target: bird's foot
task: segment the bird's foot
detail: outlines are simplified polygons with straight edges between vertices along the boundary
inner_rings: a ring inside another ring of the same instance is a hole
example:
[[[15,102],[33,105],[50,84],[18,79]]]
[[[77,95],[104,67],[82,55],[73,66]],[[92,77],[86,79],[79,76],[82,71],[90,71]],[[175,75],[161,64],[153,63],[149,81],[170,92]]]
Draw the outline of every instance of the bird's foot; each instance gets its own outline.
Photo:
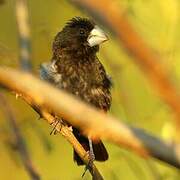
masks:
[[[50,133],[50,135],[54,134],[54,136],[57,132],[56,128],[59,123],[60,127],[60,131],[61,131],[62,123],[63,125],[63,120],[59,118],[55,117],[54,121],[50,124],[51,126],[52,124],[53,128]]]
[[[92,169],[92,166],[95,159],[95,157],[94,153],[90,152],[92,151],[87,151],[89,160],[88,164],[85,165],[85,167],[84,171],[82,175],[82,179],[86,173],[88,169]]]
[[[95,159],[95,154],[94,153],[92,140],[90,138],[88,139],[89,141],[89,147],[90,149],[88,153],[89,153],[89,163],[88,164],[92,167],[93,162]]]
[[[95,157],[94,152],[90,150],[90,151],[87,152],[88,154],[89,161],[87,165],[86,164],[87,168],[92,168],[93,163],[95,159]]]
[[[54,134],[55,136],[56,133],[61,131],[63,135],[62,127],[64,126],[68,127],[68,130],[72,132],[73,130],[72,131],[72,126],[70,126],[63,120],[61,118],[55,117],[54,120],[50,125],[54,126],[53,127],[52,132],[51,130],[50,135]],[[60,129],[59,126],[57,130],[57,127],[59,123]]]
[[[82,178],[83,177],[88,169],[92,169],[93,163],[95,159],[95,155],[93,149],[92,142],[90,138],[89,141],[89,145],[90,149],[88,152],[87,150],[89,161],[87,165],[85,167],[84,173],[82,174]]]

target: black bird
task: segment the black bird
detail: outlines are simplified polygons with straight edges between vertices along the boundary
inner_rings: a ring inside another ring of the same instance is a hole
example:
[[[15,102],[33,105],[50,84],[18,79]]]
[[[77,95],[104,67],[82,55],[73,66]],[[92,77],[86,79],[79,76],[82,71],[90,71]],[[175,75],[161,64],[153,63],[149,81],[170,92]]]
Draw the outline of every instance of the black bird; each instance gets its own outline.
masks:
[[[111,95],[110,91],[111,85],[111,81],[108,75],[107,75],[103,66],[95,54],[99,51],[99,44],[103,43],[103,42],[108,40],[108,38],[100,28],[91,20],[85,18],[77,17],[71,19],[65,26],[55,37],[53,44],[53,55],[50,63],[45,63],[41,65],[40,74],[42,79],[48,81],[53,84],[58,88],[66,90],[68,92],[73,94],[78,97],[82,100],[105,112],[106,112],[110,109],[111,101]],[[85,150],[89,152],[93,160],[102,161],[106,161],[108,158],[108,154],[105,147],[101,141],[93,142],[89,139],[81,134],[79,130],[73,127],[73,132],[75,136],[79,141],[85,149]],[[78,165],[83,165],[83,162],[74,150],[74,159]]]

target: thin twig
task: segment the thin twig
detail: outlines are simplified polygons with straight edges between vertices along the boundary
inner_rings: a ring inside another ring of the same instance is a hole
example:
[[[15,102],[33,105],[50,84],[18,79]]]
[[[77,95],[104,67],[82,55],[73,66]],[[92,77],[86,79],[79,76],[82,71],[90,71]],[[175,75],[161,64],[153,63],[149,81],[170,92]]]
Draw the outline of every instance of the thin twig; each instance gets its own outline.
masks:
[[[1,108],[4,112],[4,113],[7,118],[7,120],[11,126],[12,132],[16,142],[18,153],[19,151],[19,155],[25,168],[32,180],[39,180],[40,178],[39,174],[35,168],[34,167],[33,163],[31,159],[24,141],[24,139],[21,133],[17,123],[16,120],[16,118],[9,103],[7,101],[5,97],[0,93],[0,104]]]
[[[96,110],[88,105],[81,102],[72,96],[68,94],[61,90],[57,89],[46,83],[38,79],[27,73],[15,70],[11,68],[4,67],[0,67],[0,84],[3,86],[20,94],[24,97],[29,98],[33,105],[37,106],[41,108],[49,111],[58,116],[63,118],[67,120],[67,122],[80,129],[88,137],[99,139],[105,139],[110,141],[115,144],[132,150],[143,157],[147,157],[151,156],[174,166],[180,169],[180,160],[179,147],[174,145],[169,144],[151,135],[140,129],[134,127],[130,127],[118,120],[110,116]]]
[[[101,1],[93,0],[69,0],[76,5],[82,10],[86,10],[89,14],[106,27],[112,32],[120,44],[124,46],[126,51],[132,56],[133,56],[136,64],[144,71],[146,76],[148,76],[152,83],[156,89],[159,95],[172,109],[176,117],[175,119],[175,123],[177,130],[177,141],[179,141],[180,133],[180,102],[180,95],[174,84],[170,81],[170,75],[167,71],[167,69],[163,67],[160,63],[159,58],[144,41],[140,36],[134,29],[125,15],[122,13],[121,6],[118,6],[114,1],[108,0]]]
[[[24,69],[22,70],[31,71],[32,69],[32,65],[30,60],[31,58],[31,49],[30,36],[29,19],[28,13],[27,2],[26,0],[16,0],[15,9],[16,18],[18,30],[19,41],[20,51],[20,66]]]

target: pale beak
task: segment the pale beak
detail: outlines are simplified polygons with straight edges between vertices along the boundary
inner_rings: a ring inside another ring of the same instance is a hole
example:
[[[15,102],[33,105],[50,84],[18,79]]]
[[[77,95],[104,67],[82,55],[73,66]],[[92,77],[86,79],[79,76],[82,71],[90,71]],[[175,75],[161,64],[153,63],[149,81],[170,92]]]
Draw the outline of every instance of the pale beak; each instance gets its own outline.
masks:
[[[92,31],[91,31],[89,36],[87,40],[90,47],[92,47],[96,45],[98,45],[108,40],[108,38],[106,34],[97,26],[96,25]]]

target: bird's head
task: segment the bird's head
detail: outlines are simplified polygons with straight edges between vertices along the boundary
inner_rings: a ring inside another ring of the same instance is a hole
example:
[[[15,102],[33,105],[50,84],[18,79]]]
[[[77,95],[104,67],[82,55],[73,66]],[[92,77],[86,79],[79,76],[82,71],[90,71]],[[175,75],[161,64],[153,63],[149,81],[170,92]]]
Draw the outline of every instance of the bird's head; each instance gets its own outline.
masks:
[[[99,47],[100,44],[108,40],[108,38],[106,34],[92,21],[88,19],[79,17],[75,17],[77,18],[72,18],[66,25],[61,32],[60,32],[56,35],[55,40],[53,46],[53,48],[57,49],[60,48],[60,49],[65,48],[76,51],[81,50],[81,51],[88,50],[93,50],[97,51]]]

